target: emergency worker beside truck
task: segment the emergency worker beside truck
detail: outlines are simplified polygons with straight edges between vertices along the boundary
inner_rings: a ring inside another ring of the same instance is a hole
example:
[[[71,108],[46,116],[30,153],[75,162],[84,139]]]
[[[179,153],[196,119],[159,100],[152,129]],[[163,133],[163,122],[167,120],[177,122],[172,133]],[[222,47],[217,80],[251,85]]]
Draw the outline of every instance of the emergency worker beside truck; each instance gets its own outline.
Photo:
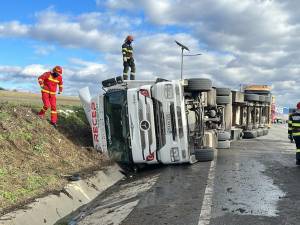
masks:
[[[128,76],[129,66],[131,70],[130,73],[130,80],[135,80],[135,72],[136,70],[133,55],[133,50],[132,45],[133,37],[132,35],[128,35],[125,40],[123,45],[122,46],[123,64],[124,68],[123,69],[123,79],[126,80],[128,79]]]
[[[288,128],[288,132],[290,136],[291,134],[293,139],[294,139],[296,146],[296,165],[300,165],[300,101],[297,105],[297,110],[289,115]]]
[[[51,107],[51,124],[56,128],[57,120],[56,101],[56,97],[57,85],[59,86],[59,90],[58,95],[62,92],[63,88],[62,69],[63,68],[59,66],[55,66],[52,71],[45,72],[45,73],[40,76],[39,75],[38,81],[41,88],[43,107],[38,114],[40,118],[44,118],[47,109]]]

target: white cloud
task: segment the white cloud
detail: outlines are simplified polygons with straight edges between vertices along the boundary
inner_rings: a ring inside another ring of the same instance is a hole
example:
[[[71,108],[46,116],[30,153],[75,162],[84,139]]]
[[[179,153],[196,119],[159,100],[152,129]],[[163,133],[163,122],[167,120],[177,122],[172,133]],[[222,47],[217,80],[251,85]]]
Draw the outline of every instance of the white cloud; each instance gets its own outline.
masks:
[[[0,37],[3,36],[26,36],[29,30],[29,26],[21,24],[20,23],[19,21],[12,21],[10,22],[1,23],[0,26]]]
[[[26,37],[38,40],[40,40],[55,44],[59,44],[67,47],[78,48],[87,48],[96,51],[113,51],[116,45],[121,44],[120,38],[113,33],[103,31],[96,26],[98,25],[97,18],[101,22],[100,14],[96,13],[84,14],[78,17],[74,17],[57,13],[51,8],[36,14],[37,22],[32,25],[19,23],[21,22],[16,21],[0,23],[0,37]],[[113,25],[120,26],[117,22],[119,20],[111,18],[108,19],[112,22],[108,25]]]
[[[144,0],[109,0],[103,1],[95,0],[97,7],[109,7],[99,12],[91,12],[75,15],[58,13],[52,8],[36,14],[36,22],[32,24],[23,24],[17,21],[0,22],[0,37],[26,37],[31,39],[44,41],[51,46],[58,44],[65,47],[82,48],[101,53],[104,59],[103,63],[89,62],[83,59],[71,59],[69,64],[65,66],[65,78],[69,86],[68,93],[75,93],[77,88],[86,85],[99,86],[101,80],[122,74],[122,62],[120,47],[124,38],[129,32],[135,36],[134,46],[137,69],[137,78],[146,79],[151,79],[155,77],[164,77],[169,79],[178,78],[180,74],[180,50],[174,42],[175,39],[187,45],[195,53],[202,52],[200,57],[184,57],[184,77],[210,77],[216,85],[236,88],[241,83],[260,83],[272,84],[278,101],[283,104],[291,104],[300,94],[297,85],[300,81],[299,71],[300,51],[300,17],[297,10],[300,6],[297,0],[286,1],[232,0],[193,0],[189,1],[175,0],[148,1]],[[27,68],[11,67],[12,71],[21,70],[18,74],[28,77],[36,68],[32,65]],[[44,55],[52,49],[45,46],[36,47],[36,53]],[[0,78],[5,69],[0,67]],[[129,10],[121,15],[120,10]],[[145,17],[137,16],[141,11]]]
[[[33,47],[35,48],[34,53],[38,55],[45,56],[49,54],[54,51],[55,51],[56,48],[52,45],[45,46],[37,45]]]

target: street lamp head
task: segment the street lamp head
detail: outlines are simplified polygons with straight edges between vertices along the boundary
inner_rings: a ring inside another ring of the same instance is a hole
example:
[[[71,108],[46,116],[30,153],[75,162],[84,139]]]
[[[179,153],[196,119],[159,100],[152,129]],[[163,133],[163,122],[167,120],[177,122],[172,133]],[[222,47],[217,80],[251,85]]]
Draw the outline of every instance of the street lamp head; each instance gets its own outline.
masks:
[[[190,51],[189,48],[179,42],[175,40],[175,43],[183,49],[185,50]]]
[[[185,54],[182,56],[198,56],[203,54],[200,53],[196,53],[198,54]]]

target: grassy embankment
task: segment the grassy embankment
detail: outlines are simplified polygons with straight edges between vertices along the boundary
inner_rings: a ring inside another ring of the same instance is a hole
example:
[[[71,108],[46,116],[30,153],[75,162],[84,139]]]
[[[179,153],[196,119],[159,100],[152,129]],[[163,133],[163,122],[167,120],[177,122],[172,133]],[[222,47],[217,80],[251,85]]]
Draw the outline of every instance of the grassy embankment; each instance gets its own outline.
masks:
[[[45,195],[50,192],[55,192],[61,190],[66,184],[68,175],[79,173],[85,174],[98,169],[102,166],[107,163],[103,156],[92,149],[92,143],[90,129],[82,108],[77,98],[62,97],[58,99],[59,120],[57,129],[53,128],[49,123],[49,111],[47,114],[47,119],[42,120],[36,115],[42,105],[39,95],[0,91],[0,214],[19,206],[39,196]]]

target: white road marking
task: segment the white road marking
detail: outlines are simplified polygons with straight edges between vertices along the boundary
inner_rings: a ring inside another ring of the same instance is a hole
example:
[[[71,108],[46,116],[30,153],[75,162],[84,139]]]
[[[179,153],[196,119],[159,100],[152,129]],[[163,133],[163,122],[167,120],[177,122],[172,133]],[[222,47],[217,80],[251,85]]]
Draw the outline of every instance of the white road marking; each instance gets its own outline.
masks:
[[[213,198],[214,184],[216,168],[217,158],[217,149],[215,152],[215,157],[213,161],[211,161],[210,169],[209,171],[207,185],[206,187],[204,196],[201,209],[198,225],[209,225],[211,217],[212,202]]]

